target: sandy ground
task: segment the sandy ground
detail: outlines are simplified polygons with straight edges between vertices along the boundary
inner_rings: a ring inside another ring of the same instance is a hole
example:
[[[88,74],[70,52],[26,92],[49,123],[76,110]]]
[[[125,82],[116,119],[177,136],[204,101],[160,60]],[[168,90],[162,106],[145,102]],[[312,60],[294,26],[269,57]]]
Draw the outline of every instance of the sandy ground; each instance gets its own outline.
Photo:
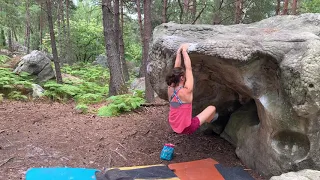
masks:
[[[85,115],[77,113],[74,109],[73,103],[62,104],[58,103],[29,102],[5,101],[0,104],[0,179],[12,179],[16,180],[23,179],[28,168],[35,167],[67,166],[76,167],[95,168],[101,170],[110,167],[145,165],[164,163],[180,162],[196,160],[207,158],[212,158],[226,166],[243,166],[235,153],[235,148],[226,141],[215,135],[208,135],[198,132],[190,136],[176,134],[172,131],[167,122],[168,106],[149,107],[145,107],[133,112],[118,117],[108,118],[103,118],[90,114]],[[175,150],[175,158],[170,162],[162,161],[159,157],[162,148],[165,143],[172,143],[176,145]],[[256,179],[265,179],[252,171],[248,170],[251,175]]]

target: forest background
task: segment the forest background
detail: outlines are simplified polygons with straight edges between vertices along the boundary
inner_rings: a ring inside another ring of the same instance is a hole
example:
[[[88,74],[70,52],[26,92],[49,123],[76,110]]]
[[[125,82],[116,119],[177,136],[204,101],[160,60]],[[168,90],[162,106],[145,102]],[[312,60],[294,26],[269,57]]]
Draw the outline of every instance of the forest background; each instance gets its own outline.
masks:
[[[100,102],[105,98],[111,96],[114,102],[119,101],[113,114],[117,114],[120,108],[125,111],[138,106],[145,101],[154,102],[154,94],[146,72],[149,47],[153,29],[160,24],[172,21],[183,24],[219,24],[226,25],[244,23],[252,23],[275,15],[298,15],[304,13],[320,13],[320,0],[181,0],[44,0],[0,0],[0,50],[5,49],[13,53],[22,48],[25,53],[29,53],[33,50],[39,50],[51,54],[56,74],[56,81],[43,84],[49,98],[62,100],[68,98],[76,99],[79,108],[87,109],[87,104]],[[138,92],[139,96],[113,96],[115,95],[128,94],[129,90],[128,85],[135,77],[145,77],[145,92]],[[15,80],[1,79],[0,89],[12,89],[16,84],[31,85],[27,82],[21,83],[22,79],[13,78],[13,74],[3,69],[0,72],[2,78],[10,76]],[[91,66],[97,57],[106,54],[108,67],[104,68]],[[85,81],[81,85],[62,78],[62,73],[68,73],[80,77]],[[16,98],[27,98],[20,92],[15,91],[8,96]],[[10,57],[0,54],[0,62],[4,63]],[[123,98],[129,98],[128,104],[123,104]],[[1,95],[5,96],[4,90]],[[110,106],[108,110],[110,115]]]

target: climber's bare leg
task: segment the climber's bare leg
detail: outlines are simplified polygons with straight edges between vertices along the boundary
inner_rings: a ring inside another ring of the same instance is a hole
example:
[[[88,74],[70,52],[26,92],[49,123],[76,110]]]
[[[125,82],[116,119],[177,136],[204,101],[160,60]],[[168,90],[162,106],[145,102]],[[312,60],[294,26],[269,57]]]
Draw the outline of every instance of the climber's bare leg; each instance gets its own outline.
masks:
[[[206,122],[210,123],[213,118],[214,118],[216,111],[216,110],[215,106],[209,106],[205,109],[199,114],[196,116],[198,117],[200,121],[200,125],[201,125]]]

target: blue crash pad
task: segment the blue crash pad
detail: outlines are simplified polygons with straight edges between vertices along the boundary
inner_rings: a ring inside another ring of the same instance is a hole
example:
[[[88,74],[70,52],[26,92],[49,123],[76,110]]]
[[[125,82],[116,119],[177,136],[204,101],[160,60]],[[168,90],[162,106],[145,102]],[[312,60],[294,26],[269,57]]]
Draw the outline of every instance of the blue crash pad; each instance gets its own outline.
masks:
[[[26,180],[96,180],[96,176],[95,173],[100,170],[94,169],[76,168],[60,167],[55,168],[29,168],[26,174]]]

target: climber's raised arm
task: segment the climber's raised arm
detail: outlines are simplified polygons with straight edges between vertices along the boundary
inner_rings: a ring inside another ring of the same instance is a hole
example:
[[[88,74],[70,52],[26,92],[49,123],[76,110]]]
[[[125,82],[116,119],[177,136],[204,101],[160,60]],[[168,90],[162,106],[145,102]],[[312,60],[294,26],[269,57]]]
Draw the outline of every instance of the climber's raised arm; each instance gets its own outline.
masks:
[[[191,94],[193,91],[193,87],[194,81],[192,72],[191,61],[187,51],[189,47],[189,44],[183,44],[182,47],[182,52],[184,61],[185,69],[185,73],[186,79],[184,88],[185,87]]]
[[[174,67],[181,67],[181,55],[182,47],[180,46],[178,50],[177,50],[175,63]]]

